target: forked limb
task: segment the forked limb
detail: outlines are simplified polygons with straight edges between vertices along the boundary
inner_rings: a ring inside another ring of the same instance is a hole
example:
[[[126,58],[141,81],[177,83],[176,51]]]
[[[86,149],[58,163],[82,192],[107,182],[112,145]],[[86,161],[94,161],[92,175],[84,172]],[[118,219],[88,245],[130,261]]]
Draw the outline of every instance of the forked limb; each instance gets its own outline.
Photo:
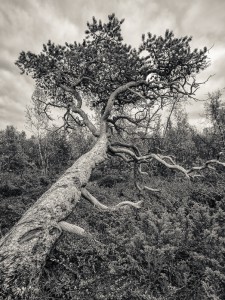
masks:
[[[225,162],[222,162],[217,159],[214,159],[206,161],[202,166],[195,166],[189,169],[185,169],[185,168],[175,163],[174,159],[170,156],[166,156],[159,154],[152,153],[145,155],[141,155],[136,151],[132,150],[135,149],[130,145],[125,147],[123,144],[123,146],[118,143],[113,145],[108,146],[111,154],[119,156],[123,159],[124,158],[125,158],[127,162],[128,158],[132,159],[135,162],[139,164],[144,163],[146,163],[152,160],[155,160],[162,164],[168,168],[173,170],[175,171],[179,171],[182,173],[189,179],[196,176],[192,173],[203,170],[208,168],[209,169],[216,169],[211,165],[219,165],[225,167]],[[143,173],[139,167],[139,173],[143,175]]]

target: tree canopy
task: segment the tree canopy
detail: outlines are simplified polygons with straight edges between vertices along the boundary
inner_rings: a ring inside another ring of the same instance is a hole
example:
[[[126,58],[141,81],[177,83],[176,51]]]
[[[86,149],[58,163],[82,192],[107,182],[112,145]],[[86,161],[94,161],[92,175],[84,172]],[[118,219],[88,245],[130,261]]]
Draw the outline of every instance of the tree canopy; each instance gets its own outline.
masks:
[[[22,72],[32,76],[37,86],[41,88],[47,96],[45,103],[45,109],[52,106],[64,109],[64,120],[66,128],[73,128],[78,125],[87,126],[94,135],[98,137],[99,131],[82,108],[84,95],[89,99],[89,105],[96,108],[102,119],[107,121],[112,128],[123,130],[125,121],[136,125],[153,116],[155,112],[174,101],[175,98],[183,96],[194,97],[196,90],[200,87],[195,77],[199,72],[207,67],[208,63],[206,52],[207,48],[200,50],[196,49],[192,51],[190,45],[191,37],[176,38],[172,32],[167,30],[164,36],[155,36],[150,33],[143,35],[138,50],[124,43],[121,31],[121,26],[124,21],[119,19],[113,14],[108,16],[108,21],[104,23],[93,18],[92,22],[88,22],[85,37],[81,43],[76,42],[72,44],[56,45],[49,40],[39,55],[31,52],[21,52],[16,64]],[[131,114],[134,110],[136,114]]]

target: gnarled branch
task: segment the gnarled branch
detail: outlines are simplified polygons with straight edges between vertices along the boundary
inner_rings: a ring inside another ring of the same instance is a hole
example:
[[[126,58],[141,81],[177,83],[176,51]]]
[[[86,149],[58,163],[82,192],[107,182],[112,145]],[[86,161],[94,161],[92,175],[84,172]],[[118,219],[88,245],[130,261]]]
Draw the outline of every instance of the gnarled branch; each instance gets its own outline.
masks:
[[[128,147],[131,149],[128,149],[124,147],[119,147],[119,143],[118,145],[117,143],[118,147],[111,146],[110,144],[109,149],[114,155],[116,155],[120,154],[129,156],[130,157],[136,162],[140,163],[147,162],[153,159],[159,162],[164,165],[168,168],[174,170],[182,172],[188,179],[194,175],[190,174],[195,171],[199,171],[208,168],[212,168],[211,164],[215,164],[220,165],[225,167],[225,163],[218,160],[214,159],[208,161],[202,166],[192,167],[192,168],[188,170],[181,166],[175,163],[173,159],[169,156],[165,156],[157,154],[151,153],[146,155],[140,156],[132,150],[132,147]]]
[[[160,190],[159,189],[155,189],[147,186],[146,185],[142,187],[136,182],[135,185],[137,189],[141,192],[144,190],[147,190],[151,192],[160,192]]]
[[[211,164],[215,164],[220,165],[225,167],[225,163],[223,162],[221,162],[215,159],[214,159],[207,161],[203,164],[205,165],[199,166],[197,166],[193,167],[186,172],[190,175],[191,173],[195,171],[199,171],[207,168],[214,169],[215,171],[215,168],[211,166]]]
[[[81,191],[82,196],[91,203],[95,206],[101,210],[106,211],[115,211],[123,207],[127,206],[131,206],[135,208],[141,208],[142,201],[134,202],[129,201],[125,201],[121,202],[114,206],[109,206],[105,205],[100,202],[84,188],[82,188]]]

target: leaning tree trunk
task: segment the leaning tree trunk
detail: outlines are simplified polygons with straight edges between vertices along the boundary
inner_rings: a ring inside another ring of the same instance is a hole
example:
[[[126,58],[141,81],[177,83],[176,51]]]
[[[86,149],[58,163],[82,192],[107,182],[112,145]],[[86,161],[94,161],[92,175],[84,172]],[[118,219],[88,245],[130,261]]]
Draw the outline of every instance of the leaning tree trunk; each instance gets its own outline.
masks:
[[[58,223],[68,217],[73,210],[81,195],[81,188],[85,186],[89,180],[91,173],[95,166],[106,159],[107,141],[106,134],[102,134],[92,149],[87,153],[81,156],[62,176],[51,188],[40,197],[37,201],[24,215],[19,221],[0,242],[0,291],[5,290],[7,294],[16,295],[16,299],[19,299],[20,295],[34,294],[34,291],[37,290],[38,283],[42,268],[45,263],[46,258],[54,244],[59,237],[61,232]]]

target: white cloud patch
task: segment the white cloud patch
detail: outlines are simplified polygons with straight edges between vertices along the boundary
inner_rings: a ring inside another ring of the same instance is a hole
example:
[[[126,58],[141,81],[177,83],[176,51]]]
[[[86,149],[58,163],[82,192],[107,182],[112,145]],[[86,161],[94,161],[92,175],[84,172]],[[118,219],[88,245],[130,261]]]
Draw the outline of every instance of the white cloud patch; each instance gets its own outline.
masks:
[[[42,48],[42,44],[47,42],[50,39],[56,43],[63,44],[67,41],[72,42],[79,38],[80,33],[78,27],[67,19],[58,14],[57,10],[54,6],[47,2],[33,1],[5,1],[0,11],[0,30],[1,34],[0,41],[0,128],[4,128],[6,125],[13,124],[19,129],[24,129],[26,105],[29,104],[34,87],[33,81],[27,76],[20,76],[18,68],[14,64],[19,55],[22,50],[26,51],[30,50],[38,53]]]

